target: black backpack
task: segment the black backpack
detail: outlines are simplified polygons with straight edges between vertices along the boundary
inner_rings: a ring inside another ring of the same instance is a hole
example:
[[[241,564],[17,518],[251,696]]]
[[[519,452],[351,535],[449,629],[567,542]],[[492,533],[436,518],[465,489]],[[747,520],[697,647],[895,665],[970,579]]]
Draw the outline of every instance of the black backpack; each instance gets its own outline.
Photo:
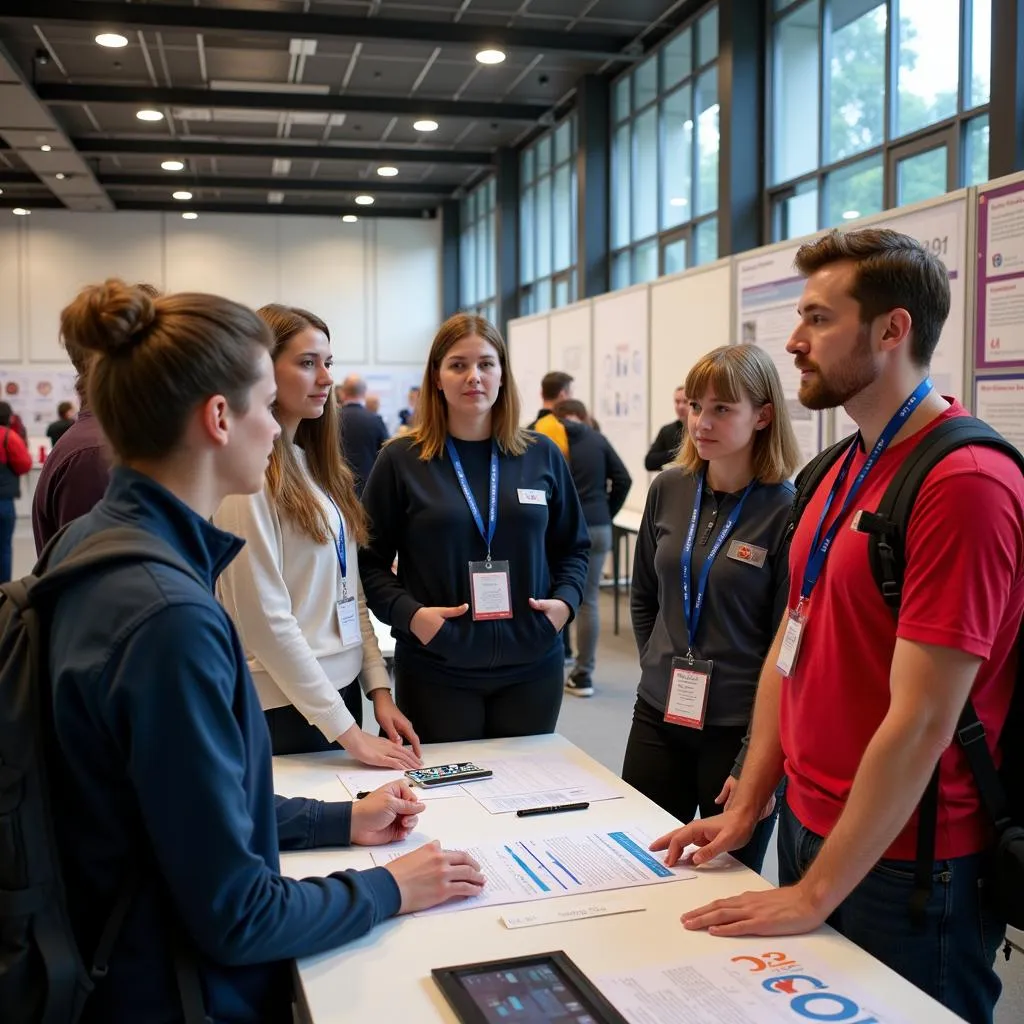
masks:
[[[54,737],[51,681],[48,667],[49,623],[57,596],[77,580],[120,564],[142,562],[166,564],[207,585],[165,542],[141,529],[127,527],[107,529],[86,539],[51,572],[47,568],[60,534],[45,549],[31,575],[0,585],[0,1000],[5,1024],[71,1024],[78,1020],[96,981],[106,975],[109,959],[139,883],[139,874],[131,873],[122,884],[95,950],[88,956],[78,949],[70,921],[54,827],[55,813],[48,777]],[[188,1023],[204,1021],[202,992],[194,959],[179,935],[174,935],[175,966],[185,1019]]]
[[[994,824],[996,836],[991,881],[997,903],[1005,910],[1009,924],[1024,929],[1024,628],[1018,640],[1018,666],[1010,709],[1000,740],[1002,762],[998,771],[986,745],[984,727],[968,699],[958,722],[956,739],[962,746],[974,776],[984,808]],[[952,451],[968,445],[990,447],[1010,455],[1024,475],[1024,455],[987,424],[975,418],[966,416],[949,419],[929,432],[904,460],[874,513],[860,512],[857,528],[869,534],[869,559],[872,573],[886,603],[896,616],[900,607],[905,566],[905,539],[915,498],[930,470]],[[938,803],[939,776],[937,767],[919,804],[919,823],[912,914],[919,921],[931,891]],[[798,474],[790,524],[794,529],[812,495],[829,470],[855,440],[855,434],[822,451]]]

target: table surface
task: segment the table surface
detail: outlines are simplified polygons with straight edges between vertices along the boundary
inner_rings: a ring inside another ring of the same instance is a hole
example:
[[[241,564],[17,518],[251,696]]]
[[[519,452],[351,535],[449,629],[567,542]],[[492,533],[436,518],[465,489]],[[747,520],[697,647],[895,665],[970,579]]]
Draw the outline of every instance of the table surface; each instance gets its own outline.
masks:
[[[629,969],[683,964],[690,958],[722,952],[727,941],[741,953],[760,953],[787,940],[728,940],[682,929],[679,914],[711,900],[771,885],[728,857],[724,865],[699,870],[697,878],[606,893],[559,897],[558,907],[583,907],[598,898],[644,905],[643,912],[509,930],[500,922],[501,913],[522,911],[528,904],[476,909],[426,917],[409,916],[388,921],[359,940],[332,952],[298,962],[300,1003],[312,1024],[376,1024],[384,1019],[419,1023],[458,1022],[429,975],[433,968],[563,949],[591,979]],[[565,756],[619,790],[625,798],[591,803],[589,810],[570,816],[518,818],[513,814],[491,815],[469,796],[429,801],[416,831],[454,849],[464,844],[557,834],[558,829],[598,829],[639,825],[660,835],[678,822],[562,737],[555,735],[427,746],[424,750],[425,764],[524,756]],[[799,940],[807,954],[836,969],[860,992],[912,1020],[940,1024],[960,1020],[903,979],[826,926]],[[274,758],[275,789],[280,795],[336,800],[348,797],[335,772],[355,763],[342,752]],[[368,848],[283,854],[282,872],[295,878],[373,866]]]
[[[623,509],[614,516],[613,525],[618,528],[631,533],[638,533],[642,520],[642,513],[632,511]]]

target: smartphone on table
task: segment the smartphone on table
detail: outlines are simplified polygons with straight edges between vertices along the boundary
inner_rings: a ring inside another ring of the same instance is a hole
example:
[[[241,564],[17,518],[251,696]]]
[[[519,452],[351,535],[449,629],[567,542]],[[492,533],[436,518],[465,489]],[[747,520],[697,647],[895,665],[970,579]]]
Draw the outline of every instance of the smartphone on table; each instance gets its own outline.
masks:
[[[493,773],[490,769],[482,768],[472,762],[461,762],[405,771],[405,774],[412,784],[426,788],[432,788],[446,785],[463,783],[492,777]]]

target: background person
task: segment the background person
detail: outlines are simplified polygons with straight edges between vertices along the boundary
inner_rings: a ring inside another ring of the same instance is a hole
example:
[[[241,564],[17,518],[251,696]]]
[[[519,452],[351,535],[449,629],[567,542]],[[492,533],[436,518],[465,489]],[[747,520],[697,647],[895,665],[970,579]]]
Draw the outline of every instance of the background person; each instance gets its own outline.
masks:
[[[681,385],[673,392],[673,399],[676,415],[676,420],[661,427],[645,457],[645,467],[648,471],[657,472],[675,462],[681,448],[683,436],[686,426],[689,409],[685,387]]]

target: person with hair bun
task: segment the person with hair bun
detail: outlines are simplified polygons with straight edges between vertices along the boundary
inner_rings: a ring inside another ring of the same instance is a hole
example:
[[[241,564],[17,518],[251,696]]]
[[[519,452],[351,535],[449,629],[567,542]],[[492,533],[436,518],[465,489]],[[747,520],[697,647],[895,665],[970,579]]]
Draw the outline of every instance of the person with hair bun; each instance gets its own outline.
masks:
[[[479,316],[458,313],[441,326],[430,349],[412,432],[385,445],[371,473],[362,497],[374,529],[360,560],[364,589],[372,612],[394,630],[396,703],[415,723],[424,743],[552,733],[560,710],[563,684],[563,648],[560,633],[582,601],[589,543],[583,512],[564,458],[550,439],[520,429],[520,403],[503,338],[494,326]],[[397,575],[391,571],[397,553]]]
[[[368,539],[368,519],[356,495],[352,470],[346,464],[338,444],[338,411],[332,399],[332,354],[328,326],[309,311],[273,304],[258,310],[275,338],[272,353],[277,390],[274,413],[283,430],[271,453],[265,486],[257,494],[228,496],[216,514],[214,524],[245,539],[246,547],[219,579],[218,595],[237,626],[267,719],[274,754],[311,753],[340,745],[364,764],[403,769],[420,767],[418,736],[391,697],[390,682],[359,586],[357,546]],[[370,698],[386,739],[363,732],[360,684]]]
[[[62,333],[90,352],[88,398],[116,459],[109,487],[100,503],[68,527],[50,552],[51,568],[73,556],[78,546],[119,526],[145,531],[183,566],[131,558],[97,569],[62,589],[46,631],[55,736],[47,763],[68,913],[80,948],[90,957],[116,907],[126,907],[107,966],[85,1003],[80,1024],[152,1024],[182,1020],[186,994],[198,991],[206,1020],[246,1024],[292,1020],[291,959],[318,954],[361,935],[386,918],[480,891],[483,879],[471,858],[430,844],[383,867],[294,881],[280,874],[279,849],[386,843],[408,836],[423,808],[404,783],[390,783],[355,804],[274,798],[268,731],[236,630],[214,595],[215,581],[243,545],[209,521],[227,495],[259,492],[280,427],[272,412],[275,394],[270,329],[252,310],[222,298],[195,293],[152,297],[115,279],[84,290],[62,313]]]

